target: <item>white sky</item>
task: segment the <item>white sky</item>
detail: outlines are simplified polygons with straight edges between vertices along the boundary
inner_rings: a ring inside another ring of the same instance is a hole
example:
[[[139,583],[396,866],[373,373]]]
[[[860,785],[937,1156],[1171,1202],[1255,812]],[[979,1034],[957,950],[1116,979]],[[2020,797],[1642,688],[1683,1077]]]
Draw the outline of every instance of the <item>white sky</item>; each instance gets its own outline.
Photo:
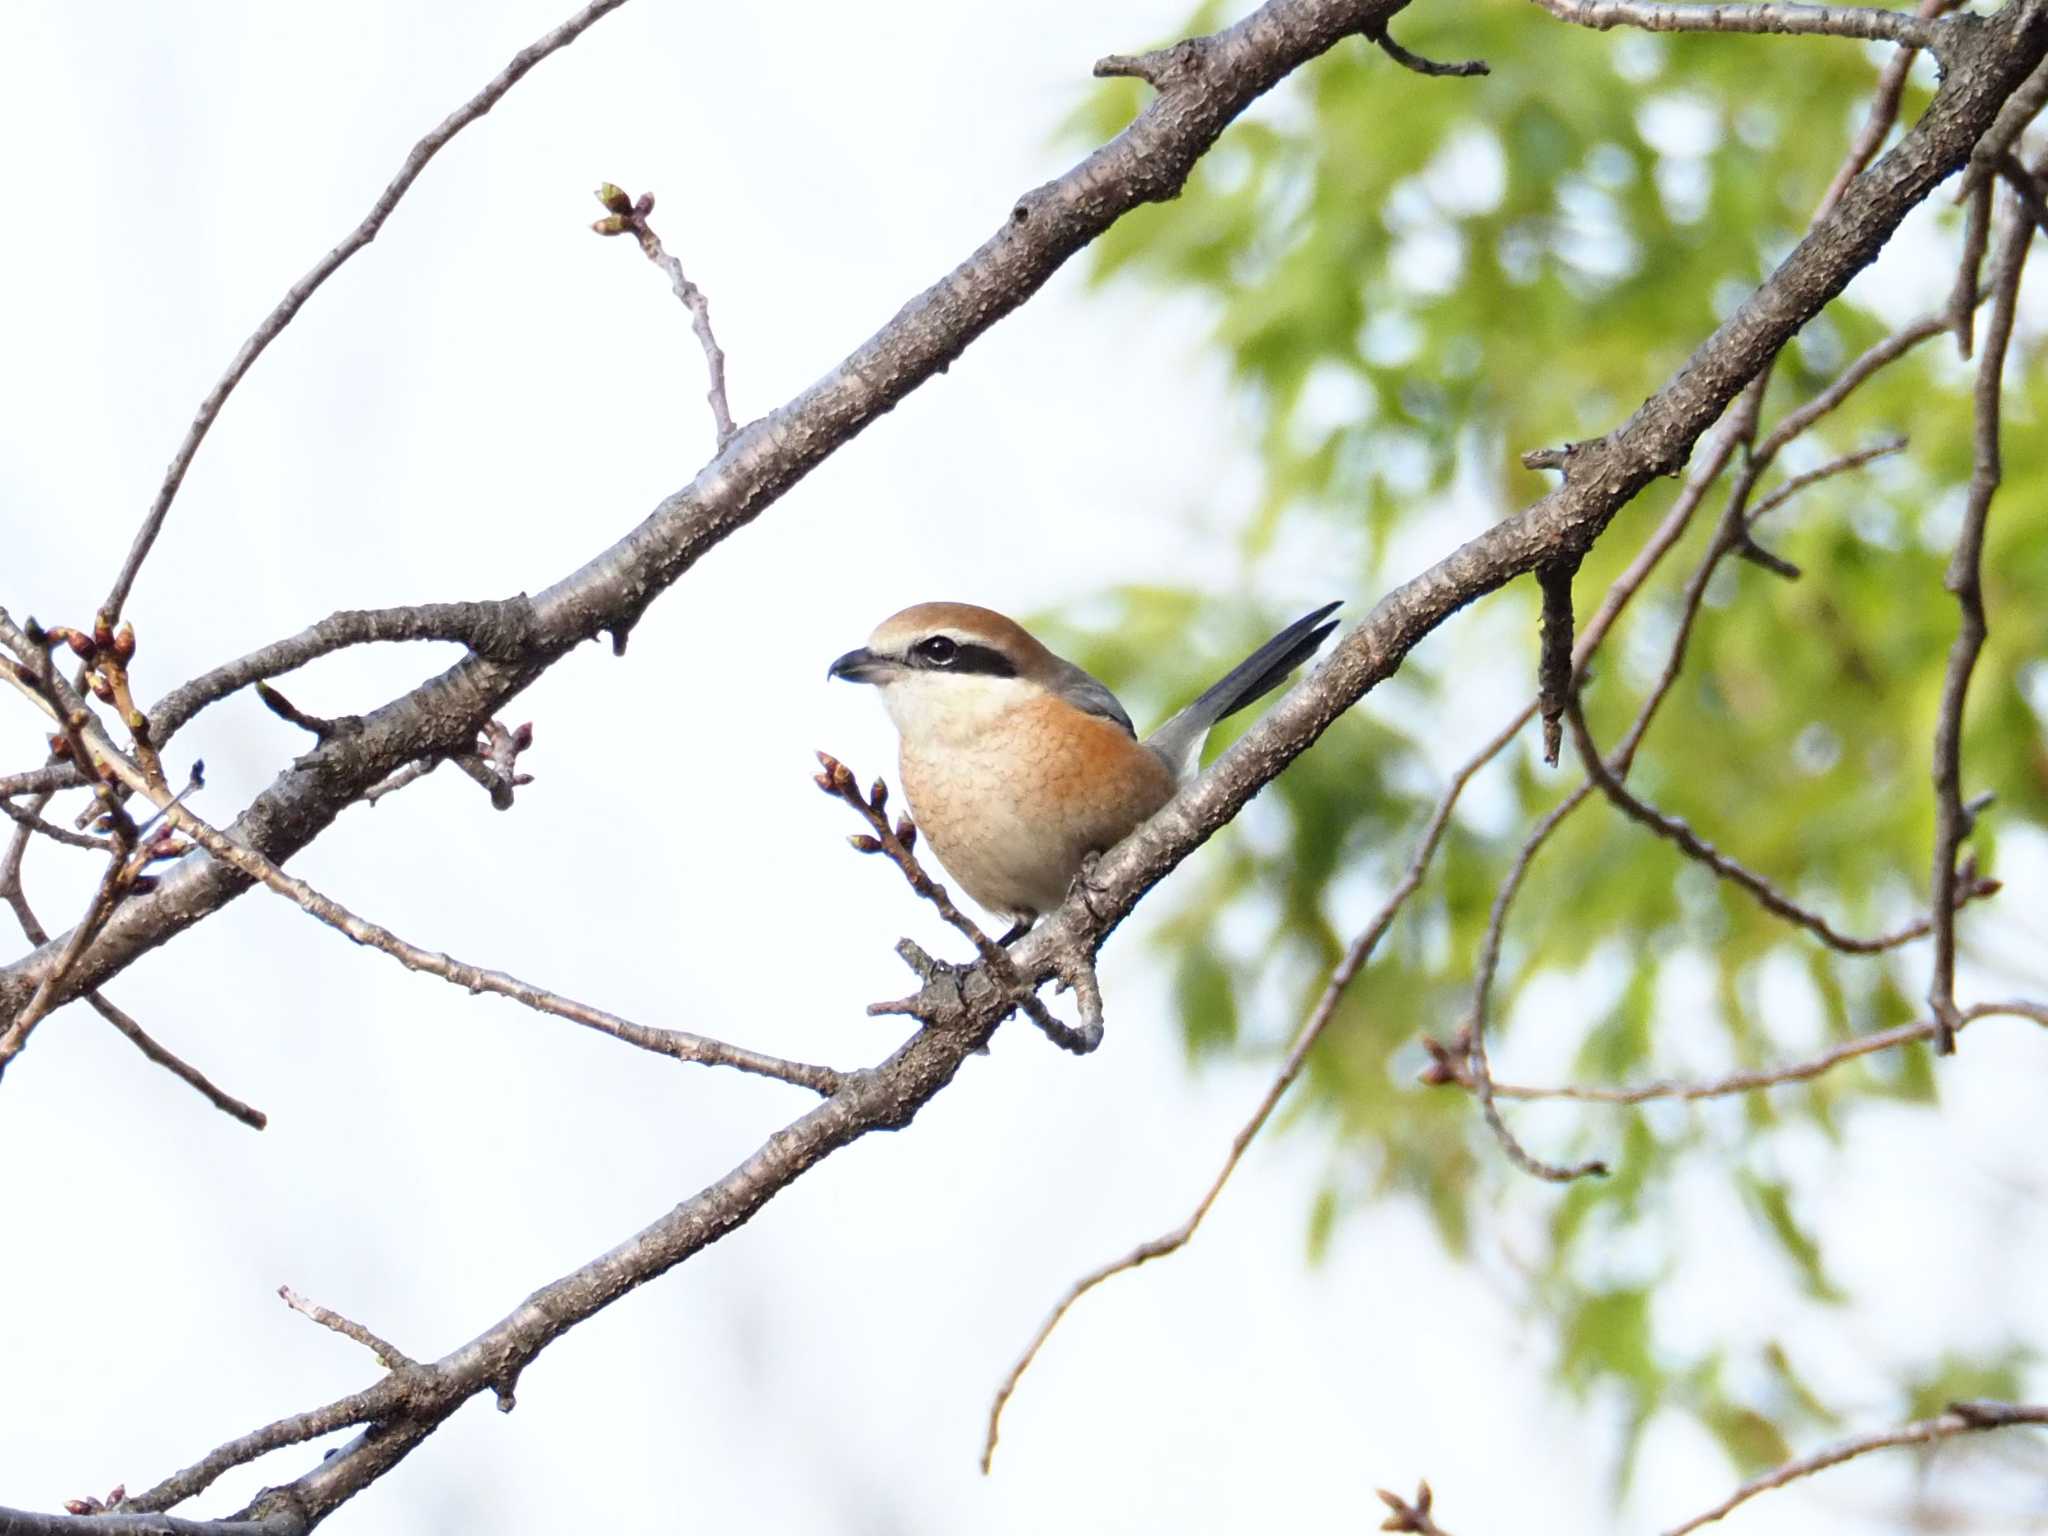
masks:
[[[1417,1211],[1396,1203],[1346,1227],[1320,1271],[1303,1265],[1303,1216],[1324,1151],[1304,1137],[1260,1146],[1192,1250],[1087,1299],[1013,1401],[995,1477],[974,1466],[991,1388],[1071,1277],[1180,1219],[1258,1092],[1253,1071],[1188,1076],[1163,985],[1128,932],[1108,952],[1109,1044],[1081,1063],[1014,1027],[904,1134],[870,1137],[797,1184],[752,1225],[549,1349],[506,1418],[477,1402],[336,1522],[351,1531],[1099,1532],[1371,1529],[1374,1485],[1435,1481],[1444,1520],[1463,1533],[1606,1529],[1607,1416],[1574,1417],[1543,1388],[1549,1332],[1487,1276],[1448,1265]],[[528,79],[439,158],[387,226],[260,362],[208,442],[134,599],[144,696],[338,608],[537,590],[620,534],[691,474],[710,445],[699,358],[682,310],[629,244],[588,234],[599,179],[659,194],[656,226],[710,295],[742,420],[794,394],[953,263],[1066,158],[1053,137],[1098,55],[1156,41],[1183,3],[714,7],[637,0]],[[1183,581],[1243,601],[1228,529],[1257,497],[1256,466],[1192,311],[1131,287],[1088,296],[1072,272],[687,577],[642,623],[623,663],[593,645],[559,665],[509,716],[536,721],[535,783],[504,816],[452,769],[340,824],[292,869],[404,935],[641,1019],[852,1066],[899,1038],[861,1007],[905,988],[894,937],[944,938],[887,869],[845,852],[846,816],[808,786],[816,746],[878,772],[894,746],[871,697],[823,683],[824,664],[903,602],[953,596],[1027,612],[1121,581]],[[404,971],[256,892],[122,977],[109,994],[273,1120],[259,1136],[217,1114],[79,1008],[46,1024],[0,1094],[6,1252],[0,1280],[0,1503],[34,1507],[156,1479],[237,1433],[366,1384],[371,1361],[274,1299],[283,1282],[431,1358],[722,1173],[809,1096],[671,1063]],[[53,623],[89,617],[198,398],[281,291],[354,223],[417,137],[564,13],[564,0],[434,5],[18,4],[0,58],[0,196],[15,215],[0,254],[0,602]],[[1957,1294],[2019,1303],[1999,1254],[2044,1256],[2039,1212],[1988,1238],[1925,1173],[1925,1121],[1859,1121],[1866,1173],[1827,1220],[1864,1275],[1901,1278],[1901,1324]],[[224,821],[304,743],[244,695],[180,737],[174,759],[207,758],[206,815]],[[2015,1026],[1984,1024],[1952,1068],[1973,1169],[2028,1146],[2027,1106],[2001,1085],[2039,1060]],[[1734,1479],[1694,1430],[1653,1429],[1632,1516],[1666,1523],[1718,1499]],[[300,706],[330,715],[374,706],[448,659],[420,647],[352,653],[283,684]],[[1882,1505],[1905,1463],[1767,1500],[1741,1529],[1791,1531]],[[83,908],[91,862],[38,846],[30,886],[53,928]],[[311,1464],[304,1447],[246,1469],[181,1514],[218,1514]],[[1732,1261],[1698,1306],[1768,1305],[1784,1274]],[[1261,574],[1275,604],[1326,595],[1308,555]],[[37,760],[27,713],[0,713],[7,764]],[[1900,1267],[1904,1231],[1940,1256]]]

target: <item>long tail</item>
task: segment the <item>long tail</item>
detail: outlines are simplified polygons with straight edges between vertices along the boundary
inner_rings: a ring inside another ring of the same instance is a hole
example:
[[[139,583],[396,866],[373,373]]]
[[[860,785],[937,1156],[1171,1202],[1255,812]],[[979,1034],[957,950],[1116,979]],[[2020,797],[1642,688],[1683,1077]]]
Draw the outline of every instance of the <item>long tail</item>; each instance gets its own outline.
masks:
[[[1168,764],[1178,782],[1191,777],[1199,763],[1199,753],[1211,727],[1280,686],[1338,626],[1334,621],[1324,622],[1341,603],[1330,602],[1283,629],[1152,734],[1146,744]]]

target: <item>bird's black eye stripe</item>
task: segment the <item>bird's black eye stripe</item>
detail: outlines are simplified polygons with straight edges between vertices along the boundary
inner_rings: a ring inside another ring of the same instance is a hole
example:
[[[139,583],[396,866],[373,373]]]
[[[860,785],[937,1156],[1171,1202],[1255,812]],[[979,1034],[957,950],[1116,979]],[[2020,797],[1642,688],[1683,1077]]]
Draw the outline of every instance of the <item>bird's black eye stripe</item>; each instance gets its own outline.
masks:
[[[913,664],[920,667],[1007,678],[1016,676],[1016,669],[1010,659],[994,648],[969,642],[959,642],[946,635],[932,635],[914,645],[910,654]]]

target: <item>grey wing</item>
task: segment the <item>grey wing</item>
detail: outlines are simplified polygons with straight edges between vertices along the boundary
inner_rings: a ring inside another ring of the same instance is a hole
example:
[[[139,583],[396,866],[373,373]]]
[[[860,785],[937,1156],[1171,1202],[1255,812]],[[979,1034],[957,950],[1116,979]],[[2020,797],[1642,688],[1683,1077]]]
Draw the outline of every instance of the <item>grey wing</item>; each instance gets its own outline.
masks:
[[[1132,721],[1113,693],[1104,684],[1080,667],[1061,658],[1057,658],[1059,670],[1050,690],[1080,710],[1113,721],[1135,739],[1136,732]]]

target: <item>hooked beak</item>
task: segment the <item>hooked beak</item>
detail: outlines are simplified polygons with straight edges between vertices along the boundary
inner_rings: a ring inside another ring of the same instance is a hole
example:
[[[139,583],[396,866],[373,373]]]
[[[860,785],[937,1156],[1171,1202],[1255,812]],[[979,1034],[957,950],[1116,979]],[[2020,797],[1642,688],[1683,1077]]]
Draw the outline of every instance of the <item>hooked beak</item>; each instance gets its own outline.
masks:
[[[858,683],[878,684],[895,664],[888,658],[879,656],[867,648],[863,647],[844,653],[834,661],[828,670],[828,678],[836,678]]]

